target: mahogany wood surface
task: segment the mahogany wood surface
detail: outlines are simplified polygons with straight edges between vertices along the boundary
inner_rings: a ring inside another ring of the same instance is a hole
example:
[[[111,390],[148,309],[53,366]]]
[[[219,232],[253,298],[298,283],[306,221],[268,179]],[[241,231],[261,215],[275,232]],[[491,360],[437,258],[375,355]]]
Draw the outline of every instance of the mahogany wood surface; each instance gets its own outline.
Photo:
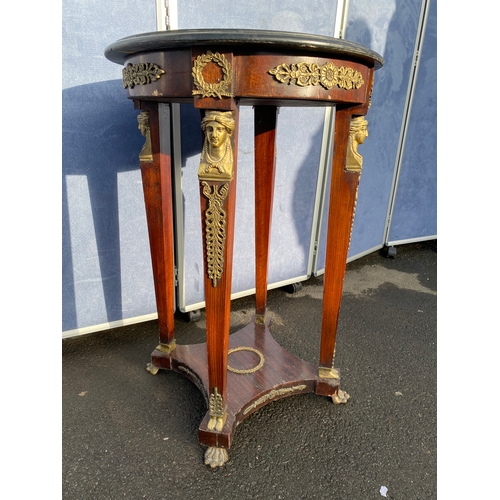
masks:
[[[276,160],[276,129],[278,108],[271,106],[256,106],[254,110],[255,192],[255,237],[256,289],[256,314],[264,317],[266,310],[270,235],[272,216]]]
[[[160,149],[160,138],[158,112],[158,105],[154,103],[140,103],[140,110],[149,112],[151,140],[153,155],[153,162],[140,162],[151,255],[157,308],[158,314],[160,343],[169,345],[174,339],[174,319],[175,305],[173,223],[173,213],[171,163],[170,149],[163,153]]]
[[[331,179],[325,263],[321,337],[319,366],[327,368],[333,367],[333,362],[337,329],[350,235],[354,213],[353,212],[359,177],[359,173],[349,172],[344,169],[351,115],[349,109],[337,111],[335,119],[334,148]]]

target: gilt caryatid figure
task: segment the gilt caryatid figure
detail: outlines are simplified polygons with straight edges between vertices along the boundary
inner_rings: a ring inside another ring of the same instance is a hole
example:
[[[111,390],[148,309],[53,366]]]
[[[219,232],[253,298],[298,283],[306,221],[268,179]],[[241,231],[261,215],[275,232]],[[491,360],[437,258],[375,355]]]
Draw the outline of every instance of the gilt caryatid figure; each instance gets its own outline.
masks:
[[[235,121],[231,111],[226,112],[216,111],[207,111],[201,123],[201,127],[205,135],[198,173],[199,180],[231,180],[233,176],[233,154],[231,142],[231,136],[235,129]]]
[[[139,154],[140,161],[147,162],[152,162],[153,160],[151,140],[151,136],[149,120],[149,114],[147,111],[143,111],[137,116],[138,124],[138,128],[143,136],[145,137],[145,142]]]
[[[346,159],[346,170],[354,172],[361,172],[362,168],[363,157],[358,152],[358,145],[363,143],[368,136],[368,132],[367,128],[368,122],[363,116],[358,116],[351,119],[348,143]]]

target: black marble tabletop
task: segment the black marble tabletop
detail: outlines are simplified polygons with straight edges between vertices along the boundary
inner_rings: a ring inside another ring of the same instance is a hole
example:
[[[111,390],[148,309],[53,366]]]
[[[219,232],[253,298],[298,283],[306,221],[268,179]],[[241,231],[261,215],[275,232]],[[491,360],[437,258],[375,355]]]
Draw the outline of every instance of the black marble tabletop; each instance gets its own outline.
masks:
[[[122,65],[127,57],[146,52],[210,45],[240,47],[252,47],[252,50],[262,50],[266,51],[279,50],[293,50],[297,52],[313,52],[319,55],[329,55],[348,56],[359,59],[378,69],[383,65],[383,58],[377,53],[357,43],[336,38],[311,34],[279,31],[236,29],[201,29],[197,30],[182,30],[160,31],[138,34],[123,38],[109,45],[105,50],[105,57],[111,61]]]

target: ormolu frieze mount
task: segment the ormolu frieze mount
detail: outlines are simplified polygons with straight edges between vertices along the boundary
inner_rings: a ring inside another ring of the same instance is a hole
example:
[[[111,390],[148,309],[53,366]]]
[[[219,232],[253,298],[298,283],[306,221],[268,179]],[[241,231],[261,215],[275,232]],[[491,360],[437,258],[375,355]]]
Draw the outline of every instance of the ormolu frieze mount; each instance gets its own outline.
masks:
[[[353,68],[341,66],[336,66],[332,63],[328,62],[320,66],[316,63],[311,63],[302,62],[290,64],[283,63],[268,71],[281,83],[295,84],[302,87],[309,86],[322,85],[325,89],[329,90],[336,87],[348,90],[355,89],[359,89],[364,83],[361,73]]]
[[[134,64],[130,63],[122,70],[122,79],[124,88],[133,88],[137,85],[144,85],[149,84],[159,79],[165,72],[156,63],[138,63]]]

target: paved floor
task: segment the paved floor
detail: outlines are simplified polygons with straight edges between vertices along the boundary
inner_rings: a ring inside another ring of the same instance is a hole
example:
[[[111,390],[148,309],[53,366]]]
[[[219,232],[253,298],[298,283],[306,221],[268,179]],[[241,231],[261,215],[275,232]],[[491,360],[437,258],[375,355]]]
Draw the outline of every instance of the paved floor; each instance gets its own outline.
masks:
[[[217,500],[252,499],[305,499],[366,500],[370,499],[423,500],[437,499],[436,420],[437,341],[436,336],[437,242],[428,242],[399,246],[394,260],[376,252],[348,264],[338,334],[335,366],[341,370],[341,387],[352,396],[346,405],[334,405],[330,399],[308,394],[290,397],[269,404],[238,425],[225,467],[212,469],[203,464],[204,448],[197,442],[197,428],[206,411],[203,396],[193,384],[176,373],[161,371],[154,377],[144,369],[158,338],[155,321],[63,341],[63,499],[68,500],[162,499]],[[291,295],[282,290],[270,291],[268,305],[272,318],[271,330],[277,341],[296,356],[314,363],[318,360],[322,276],[303,283],[303,289]],[[177,343],[204,342],[204,314],[196,324],[177,320]],[[236,330],[247,323],[252,313],[252,296],[232,302],[232,328]]]

